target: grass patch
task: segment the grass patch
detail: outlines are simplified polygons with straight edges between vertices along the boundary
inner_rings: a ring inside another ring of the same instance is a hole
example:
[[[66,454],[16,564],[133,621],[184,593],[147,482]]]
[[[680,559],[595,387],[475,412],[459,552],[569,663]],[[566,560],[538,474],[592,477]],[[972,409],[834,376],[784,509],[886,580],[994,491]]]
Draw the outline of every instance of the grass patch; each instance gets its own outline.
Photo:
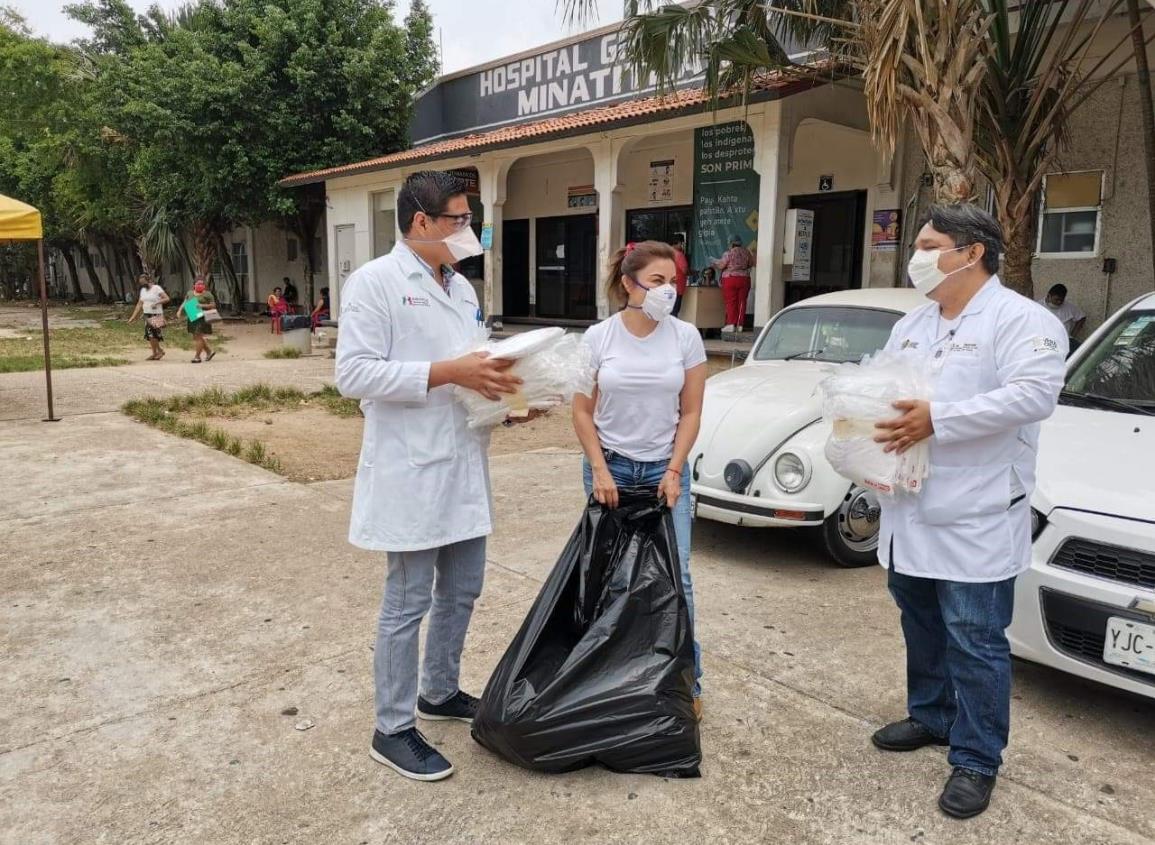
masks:
[[[299,359],[301,356],[301,351],[293,347],[278,347],[273,349],[269,350],[264,353],[264,357],[268,359]]]
[[[143,335],[144,330],[143,317],[130,324],[125,321],[131,311],[115,312],[107,308],[95,309],[70,308],[53,311],[50,316],[51,321],[69,320],[95,322],[96,326],[50,326],[49,335],[53,369],[87,368],[128,364],[149,349]],[[39,324],[20,329],[22,336],[0,338],[0,374],[43,370],[42,331]],[[164,334],[166,347],[187,350],[193,349],[193,338],[185,330],[183,321],[170,319]],[[225,340],[226,336],[214,334],[214,342]]]
[[[121,408],[125,414],[143,423],[183,438],[195,440],[207,446],[279,474],[283,474],[282,464],[261,440],[243,440],[209,424],[204,418],[212,416],[240,416],[246,413],[295,410],[301,407],[319,407],[336,416],[349,417],[360,414],[359,402],[344,397],[331,385],[309,394],[294,388],[274,388],[261,383],[228,394],[216,387],[194,394],[165,398],[147,398],[128,402]]]

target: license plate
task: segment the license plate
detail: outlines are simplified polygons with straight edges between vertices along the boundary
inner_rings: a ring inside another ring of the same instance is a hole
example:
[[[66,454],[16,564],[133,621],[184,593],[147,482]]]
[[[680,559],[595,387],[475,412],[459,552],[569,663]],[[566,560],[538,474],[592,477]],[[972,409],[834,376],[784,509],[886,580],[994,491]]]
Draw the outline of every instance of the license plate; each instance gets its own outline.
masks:
[[[1120,617],[1109,617],[1107,621],[1103,660],[1107,663],[1155,675],[1155,626]]]

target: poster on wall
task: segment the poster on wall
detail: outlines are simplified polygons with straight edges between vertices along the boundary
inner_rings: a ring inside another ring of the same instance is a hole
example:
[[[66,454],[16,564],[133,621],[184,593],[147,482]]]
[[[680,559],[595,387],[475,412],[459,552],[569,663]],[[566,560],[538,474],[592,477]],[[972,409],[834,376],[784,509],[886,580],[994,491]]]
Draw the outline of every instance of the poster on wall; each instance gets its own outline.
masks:
[[[798,209],[795,232],[793,263],[791,267],[790,281],[811,281],[814,226],[815,215],[813,210],[803,209]]]
[[[567,208],[597,208],[597,195],[596,191],[592,185],[586,185],[582,186],[568,187]]]
[[[650,161],[650,171],[648,191],[648,199],[651,204],[673,203],[673,175],[675,160]]]
[[[872,250],[880,252],[893,252],[897,250],[901,231],[900,222],[900,211],[896,209],[874,210],[872,228]]]
[[[695,129],[694,150],[694,208],[692,256],[695,269],[702,268],[721,257],[728,247],[731,238],[737,236],[754,252],[756,248],[758,214],[759,176],[753,166],[755,140],[747,123],[739,121]]]

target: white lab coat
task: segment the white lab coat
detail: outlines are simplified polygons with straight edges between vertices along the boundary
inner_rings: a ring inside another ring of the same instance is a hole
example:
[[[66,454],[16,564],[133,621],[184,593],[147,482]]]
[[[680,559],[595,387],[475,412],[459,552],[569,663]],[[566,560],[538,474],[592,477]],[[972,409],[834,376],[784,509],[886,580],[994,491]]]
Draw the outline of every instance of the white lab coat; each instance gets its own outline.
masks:
[[[1063,385],[1068,342],[1062,323],[1038,304],[1002,286],[993,276],[965,307],[953,335],[941,328],[938,304],[932,302],[908,314],[894,326],[886,349],[927,359],[936,375],[931,410],[934,431],[930,444],[930,474],[919,496],[902,496],[882,504],[879,562],[909,576],[968,582],[1002,581],[1027,569],[1031,551],[1029,497],[1033,489],[1040,422],[1052,414]],[[1012,507],[1011,501],[1026,496]]]
[[[459,357],[479,345],[486,335],[474,288],[462,275],[453,275],[448,296],[411,249],[399,242],[390,253],[365,264],[349,277],[341,292],[336,367],[337,387],[344,396],[360,399],[365,421],[361,454],[355,483],[349,542],[369,550],[408,551],[432,548],[487,535],[493,530],[487,458],[489,431],[468,429],[464,408],[453,398],[452,385],[428,390],[430,363]]]

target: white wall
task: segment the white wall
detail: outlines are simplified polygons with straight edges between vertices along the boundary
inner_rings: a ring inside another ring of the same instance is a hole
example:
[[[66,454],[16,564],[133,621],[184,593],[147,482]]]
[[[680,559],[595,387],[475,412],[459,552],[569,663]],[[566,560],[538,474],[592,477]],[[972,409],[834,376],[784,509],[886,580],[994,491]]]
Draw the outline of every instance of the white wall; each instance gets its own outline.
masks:
[[[588,214],[596,213],[596,208],[568,208],[568,191],[570,187],[592,186],[594,182],[594,160],[586,149],[576,149],[520,159],[510,167],[507,179],[507,194],[503,214],[505,220]]]
[[[640,141],[623,154],[620,166],[621,181],[623,185],[622,198],[626,211],[672,205],[690,205],[693,199],[694,130],[687,130],[680,133],[656,136]],[[651,204],[647,195],[651,161],[675,160],[673,185],[674,197],[671,202]]]

